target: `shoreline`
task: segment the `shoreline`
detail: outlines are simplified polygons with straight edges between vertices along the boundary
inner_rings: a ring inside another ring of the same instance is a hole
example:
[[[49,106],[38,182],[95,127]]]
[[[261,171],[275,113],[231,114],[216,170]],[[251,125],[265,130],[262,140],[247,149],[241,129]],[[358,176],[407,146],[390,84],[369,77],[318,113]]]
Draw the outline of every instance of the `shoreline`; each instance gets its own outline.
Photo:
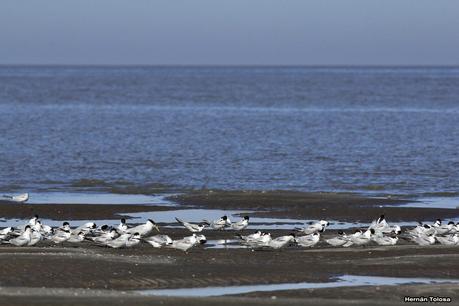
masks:
[[[459,246],[448,247],[437,245],[423,247],[402,241],[397,245],[386,247],[372,245],[367,247],[335,248],[326,245],[323,240],[336,235],[337,229],[327,229],[322,235],[320,244],[311,249],[292,247],[281,250],[260,250],[195,247],[187,253],[170,249],[155,249],[144,243],[132,249],[109,249],[86,242],[76,245],[65,243],[59,246],[45,241],[36,246],[20,248],[9,245],[0,245],[0,257],[3,263],[0,272],[0,301],[15,306],[30,302],[30,296],[34,296],[34,305],[93,305],[103,302],[119,305],[161,303],[168,305],[233,305],[241,303],[251,305],[329,305],[353,303],[357,304],[392,305],[405,295],[433,294],[453,296],[453,302],[458,301],[457,284],[370,286],[254,292],[221,297],[198,298],[186,298],[159,296],[137,296],[131,290],[165,289],[312,282],[330,282],[340,275],[351,275],[459,280]],[[89,220],[93,219],[116,220],[131,213],[147,212],[154,217],[155,212],[171,212],[187,209],[207,209],[249,211],[250,217],[295,218],[300,220],[329,219],[369,222],[385,212],[389,223],[399,221],[412,221],[416,219],[455,218],[459,217],[459,209],[412,208],[391,206],[406,203],[404,199],[367,198],[351,194],[246,191],[237,192],[205,190],[168,197],[179,205],[175,206],[164,206],[129,204],[0,204],[0,216],[12,218],[27,218],[36,213],[43,219],[64,220]],[[169,227],[176,222],[172,219],[162,225],[161,232],[177,239],[191,234],[183,228]],[[235,239],[233,231],[205,231],[208,242],[219,239]],[[289,234],[291,229],[271,229],[273,237]],[[129,223],[137,222],[133,217]]]

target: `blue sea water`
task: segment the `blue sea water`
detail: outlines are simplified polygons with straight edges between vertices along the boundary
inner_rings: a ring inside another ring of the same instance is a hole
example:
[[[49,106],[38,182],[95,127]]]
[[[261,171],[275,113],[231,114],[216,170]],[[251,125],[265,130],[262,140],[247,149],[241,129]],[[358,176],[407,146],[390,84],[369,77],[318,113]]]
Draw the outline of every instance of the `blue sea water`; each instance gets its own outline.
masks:
[[[146,191],[167,186],[178,188],[262,189],[282,189],[312,191],[346,191],[368,193],[424,194],[429,193],[456,193],[459,189],[459,68],[452,67],[146,67],[64,67],[0,66],[0,192],[57,190],[72,192],[81,188],[96,187],[112,191],[139,192],[134,186],[144,186]]]

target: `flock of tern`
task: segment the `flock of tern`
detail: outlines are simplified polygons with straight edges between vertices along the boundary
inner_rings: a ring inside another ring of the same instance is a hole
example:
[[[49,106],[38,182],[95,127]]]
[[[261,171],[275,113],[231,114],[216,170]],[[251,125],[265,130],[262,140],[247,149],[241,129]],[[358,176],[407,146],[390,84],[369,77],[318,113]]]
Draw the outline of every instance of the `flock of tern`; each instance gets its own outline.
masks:
[[[193,234],[178,240],[171,239],[168,235],[162,234],[152,235],[155,230],[159,232],[159,228],[153,220],[149,219],[143,224],[135,226],[129,226],[123,218],[118,226],[103,225],[98,227],[94,222],[89,222],[75,228],[70,227],[69,223],[65,222],[59,227],[53,228],[42,223],[36,215],[28,223],[15,228],[9,227],[0,230],[0,243],[18,246],[32,246],[37,244],[41,241],[47,240],[57,244],[66,242],[71,243],[80,243],[84,241],[89,241],[97,245],[115,248],[127,248],[135,246],[142,242],[148,243],[155,248],[167,247],[186,251],[195,246],[206,243],[206,237],[200,233],[204,230],[230,230],[241,232],[248,227],[250,218],[246,216],[237,222],[231,222],[227,215],[212,221],[204,220],[199,224],[187,222],[176,217],[176,221]],[[326,244],[337,247],[364,246],[373,243],[384,246],[395,245],[399,239],[407,240],[422,246],[435,244],[437,242],[444,245],[459,245],[459,223],[450,222],[444,225],[438,218],[433,224],[422,224],[407,230],[403,233],[399,225],[389,225],[383,214],[378,219],[373,221],[366,230],[357,230],[353,233],[348,235],[340,230],[335,238],[325,239]],[[270,233],[259,231],[246,235],[236,233],[236,237],[241,244],[252,249],[265,248],[278,249],[293,245],[297,245],[301,247],[313,247],[319,243],[321,235],[330,224],[326,221],[322,220],[317,222],[309,224],[302,228],[295,228],[296,233],[273,238]]]

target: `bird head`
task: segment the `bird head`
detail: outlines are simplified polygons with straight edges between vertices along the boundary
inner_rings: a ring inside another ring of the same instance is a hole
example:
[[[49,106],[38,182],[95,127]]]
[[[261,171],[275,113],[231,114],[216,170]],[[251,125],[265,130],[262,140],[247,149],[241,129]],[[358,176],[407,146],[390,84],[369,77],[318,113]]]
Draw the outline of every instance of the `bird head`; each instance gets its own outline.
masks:
[[[158,226],[152,219],[148,219],[147,223],[148,222],[151,223],[154,228],[159,232],[160,232],[160,230]]]

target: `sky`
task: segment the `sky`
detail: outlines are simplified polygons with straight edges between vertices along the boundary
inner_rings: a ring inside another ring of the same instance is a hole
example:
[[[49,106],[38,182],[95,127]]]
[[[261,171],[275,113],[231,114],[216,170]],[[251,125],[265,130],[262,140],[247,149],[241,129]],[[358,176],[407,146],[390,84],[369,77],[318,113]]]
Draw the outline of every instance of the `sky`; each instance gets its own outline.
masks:
[[[0,5],[0,64],[9,64],[144,65],[459,65],[459,0],[338,0],[170,0],[159,1],[151,0],[1,0]]]

